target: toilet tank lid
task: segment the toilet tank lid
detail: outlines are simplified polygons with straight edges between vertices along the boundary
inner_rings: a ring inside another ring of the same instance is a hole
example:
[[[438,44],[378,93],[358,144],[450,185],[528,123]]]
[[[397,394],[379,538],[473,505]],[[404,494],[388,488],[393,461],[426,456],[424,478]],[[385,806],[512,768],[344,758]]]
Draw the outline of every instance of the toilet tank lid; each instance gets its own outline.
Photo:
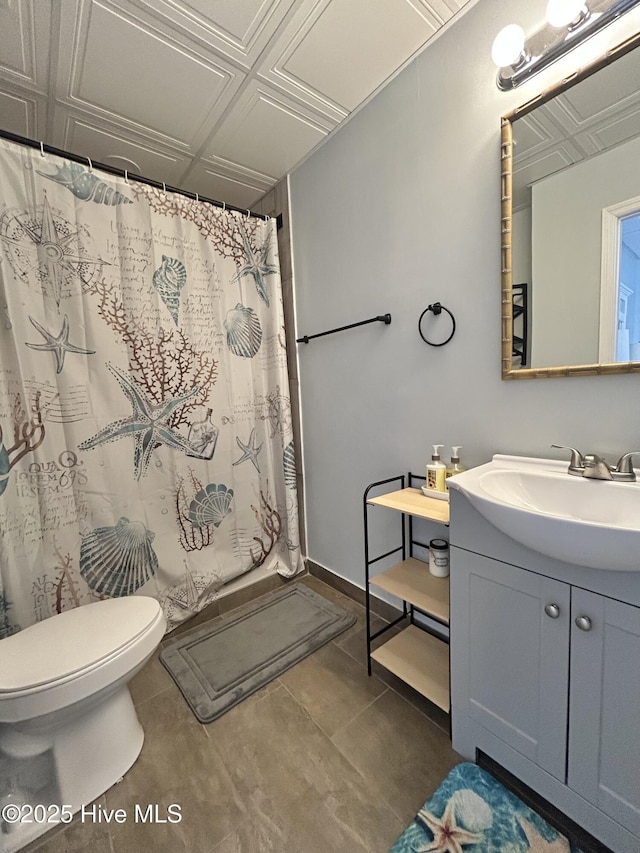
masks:
[[[28,627],[0,641],[0,694],[33,688],[63,679],[100,663],[131,643],[148,629],[161,615],[161,607],[156,600],[147,596],[128,596],[120,598],[100,601],[69,610]]]

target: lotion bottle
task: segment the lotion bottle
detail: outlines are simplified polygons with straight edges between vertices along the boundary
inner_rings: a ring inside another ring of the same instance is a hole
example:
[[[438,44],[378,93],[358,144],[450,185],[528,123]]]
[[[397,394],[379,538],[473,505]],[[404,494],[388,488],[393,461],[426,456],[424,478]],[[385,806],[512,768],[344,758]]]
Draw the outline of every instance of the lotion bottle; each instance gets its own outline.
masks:
[[[446,468],[445,475],[446,479],[465,470],[465,469],[460,462],[460,451],[463,446],[453,446],[450,463]]]
[[[440,492],[446,492],[445,482],[446,466],[440,459],[440,449],[444,445],[433,445],[433,452],[431,462],[426,465],[426,485],[427,489]]]

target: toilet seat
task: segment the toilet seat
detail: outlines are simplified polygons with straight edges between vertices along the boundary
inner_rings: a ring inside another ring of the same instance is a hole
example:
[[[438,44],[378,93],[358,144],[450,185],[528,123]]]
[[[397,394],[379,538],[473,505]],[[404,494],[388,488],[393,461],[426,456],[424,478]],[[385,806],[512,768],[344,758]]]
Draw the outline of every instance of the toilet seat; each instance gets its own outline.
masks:
[[[128,685],[157,649],[167,627],[159,601],[145,596],[133,596],[85,605],[46,620],[0,641],[0,766],[8,765],[16,780],[4,791],[19,791],[25,802],[63,802],[73,813],[95,800],[122,778],[139,756],[145,738]],[[9,837],[10,851],[32,839],[18,827],[15,835]],[[3,840],[8,826],[6,819],[2,826]],[[0,849],[5,850],[6,842],[0,840]]]
[[[163,618],[159,602],[147,596],[129,596],[101,601],[69,610],[31,626],[1,641],[0,650],[0,700],[50,689],[70,681],[79,679],[104,665],[114,658],[126,654],[128,648],[137,645],[146,633],[151,632]]]

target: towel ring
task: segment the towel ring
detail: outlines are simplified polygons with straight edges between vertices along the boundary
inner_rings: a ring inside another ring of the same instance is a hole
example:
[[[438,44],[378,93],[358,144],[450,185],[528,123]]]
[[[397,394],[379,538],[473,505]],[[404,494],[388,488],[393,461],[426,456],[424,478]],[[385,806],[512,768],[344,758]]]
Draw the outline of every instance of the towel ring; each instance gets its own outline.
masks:
[[[456,322],[452,312],[440,303],[438,301],[427,306],[420,316],[418,323],[418,327],[420,335],[425,342],[429,345],[435,347],[443,346],[453,338],[456,328]],[[444,310],[451,318],[452,327],[450,335],[443,341],[439,343],[435,343],[427,339],[423,333],[421,326],[423,319],[428,312],[433,312],[434,316],[438,316]]]

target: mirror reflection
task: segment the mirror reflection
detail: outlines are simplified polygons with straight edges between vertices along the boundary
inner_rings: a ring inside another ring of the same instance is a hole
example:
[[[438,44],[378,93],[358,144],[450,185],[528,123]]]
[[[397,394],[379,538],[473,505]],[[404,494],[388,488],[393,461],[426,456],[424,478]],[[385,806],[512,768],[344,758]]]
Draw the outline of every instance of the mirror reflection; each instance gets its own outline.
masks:
[[[619,366],[602,372],[616,372],[629,369],[628,362],[640,362],[640,91],[640,50],[636,47],[608,64],[596,63],[577,82],[541,96],[536,105],[527,105],[509,117],[512,136],[511,266],[502,285],[514,304],[512,329],[502,331],[511,334],[511,365],[505,365],[504,375],[511,371],[605,364]]]

